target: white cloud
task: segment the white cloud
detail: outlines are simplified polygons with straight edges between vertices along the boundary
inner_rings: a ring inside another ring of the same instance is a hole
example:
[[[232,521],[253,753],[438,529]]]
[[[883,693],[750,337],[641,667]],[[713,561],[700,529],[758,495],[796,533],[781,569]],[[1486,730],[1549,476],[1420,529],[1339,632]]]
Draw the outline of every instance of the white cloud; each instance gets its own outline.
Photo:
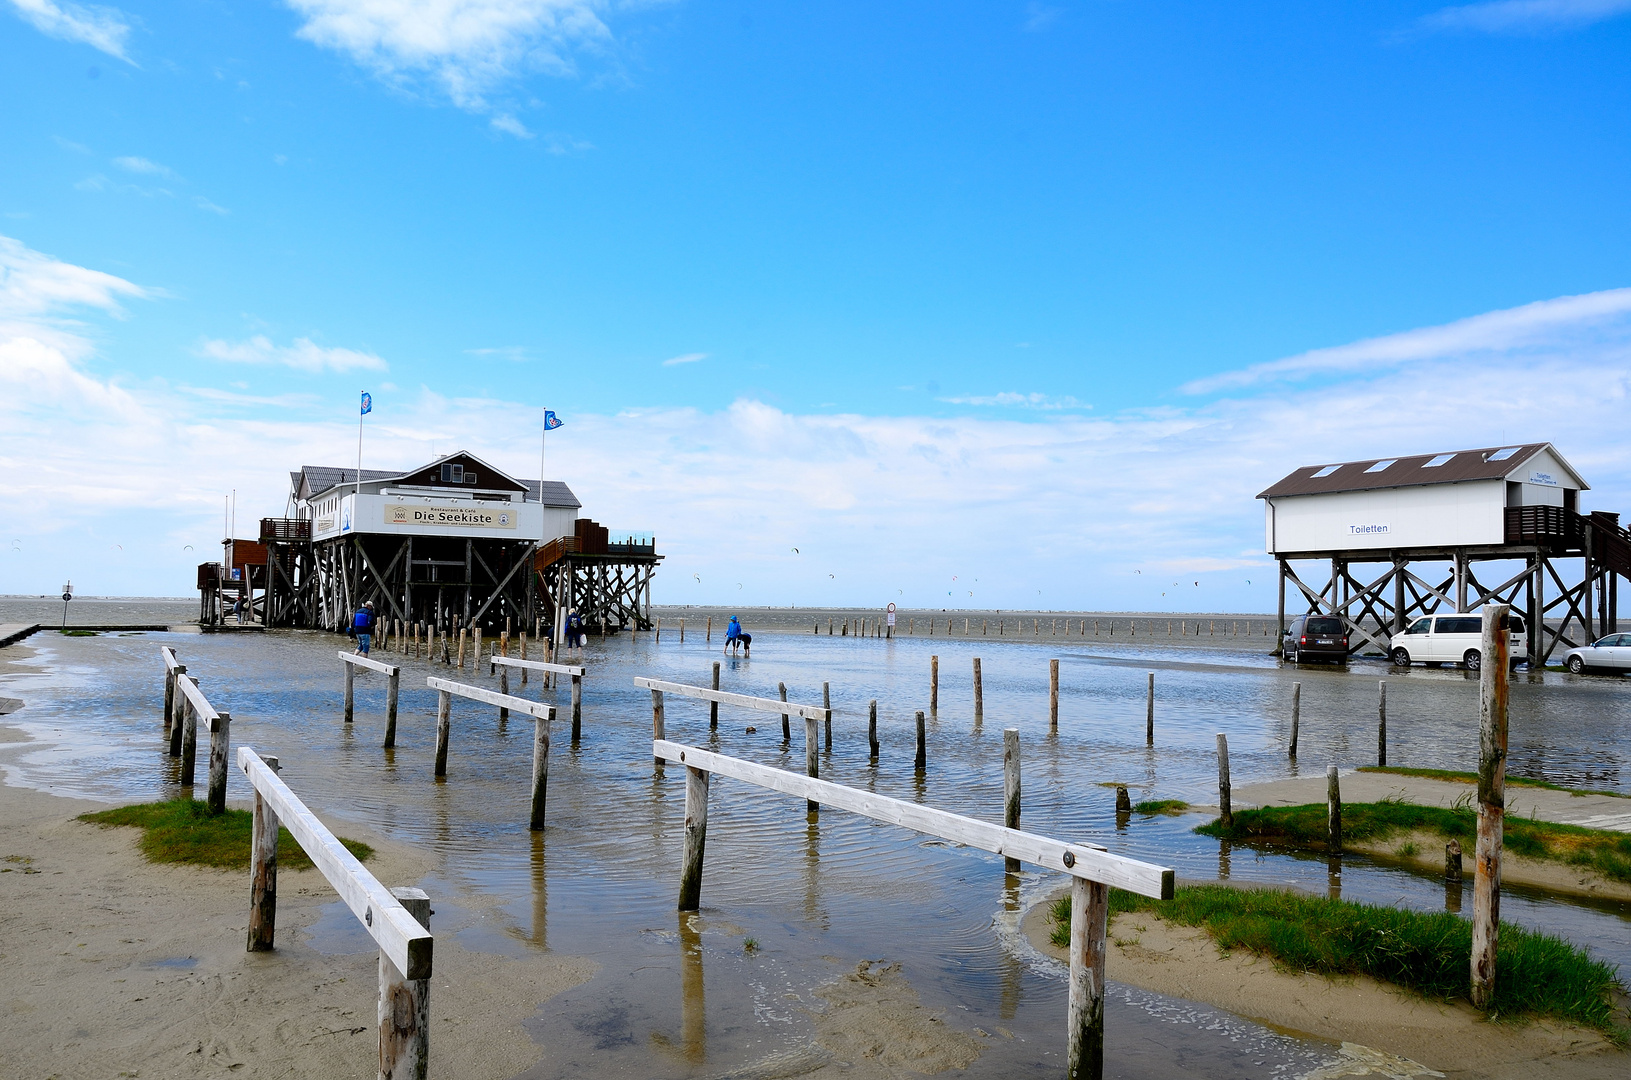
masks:
[[[46,35],[63,40],[80,42],[130,63],[125,51],[125,42],[131,29],[127,16],[117,9],[103,6],[56,2],[52,0],[8,0],[18,16]]]
[[[1462,29],[1489,32],[1540,31],[1585,25],[1631,12],[1631,0],[1493,0],[1487,2],[1449,7],[1425,16],[1421,21],[1425,27],[1440,29]]]
[[[140,174],[173,177],[174,173],[170,168],[138,156],[121,156],[113,159],[114,164],[127,171]]]
[[[265,335],[257,335],[244,341],[205,340],[198,348],[198,354],[204,357],[227,362],[263,365],[278,365],[313,373],[325,371],[342,372],[352,370],[387,370],[387,363],[376,355],[344,348],[319,346],[307,338],[297,338],[289,346],[277,346]]]
[[[494,130],[511,135],[518,138],[530,140],[535,137],[534,133],[527,129],[524,124],[512,115],[505,113],[493,117],[490,121],[490,125]]]
[[[704,353],[689,353],[675,356],[663,361],[661,366],[674,366],[698,362],[706,358],[710,354]]]
[[[53,318],[75,307],[90,307],[117,314],[121,312],[119,298],[147,298],[151,292],[122,278],[60,261],[28,248],[13,238],[0,236],[0,319],[23,317]]]
[[[424,79],[439,87],[456,104],[467,109],[486,110],[486,96],[502,83],[531,70],[566,76],[575,70],[570,49],[609,41],[611,34],[598,13],[608,5],[599,0],[285,0],[306,19],[298,35],[320,46],[342,51],[392,85],[407,86]]]
[[[1015,392],[1001,392],[991,395],[975,395],[938,398],[941,402],[988,407],[1017,407],[1047,410],[1074,410],[1092,408],[1072,396],[1052,396],[1036,392],[1025,393]]]
[[[230,211],[216,204],[202,196],[194,196],[193,199],[195,206],[208,212],[223,216],[229,215]]]
[[[1273,381],[1293,381],[1317,375],[1338,375],[1474,353],[1508,353],[1536,346],[1554,348],[1561,344],[1585,345],[1604,337],[1622,337],[1631,318],[1631,288],[1622,288],[1537,302],[1457,320],[1447,324],[1368,339],[1346,345],[1312,350],[1298,355],[1192,381],[1182,388],[1188,393],[1205,393]]]

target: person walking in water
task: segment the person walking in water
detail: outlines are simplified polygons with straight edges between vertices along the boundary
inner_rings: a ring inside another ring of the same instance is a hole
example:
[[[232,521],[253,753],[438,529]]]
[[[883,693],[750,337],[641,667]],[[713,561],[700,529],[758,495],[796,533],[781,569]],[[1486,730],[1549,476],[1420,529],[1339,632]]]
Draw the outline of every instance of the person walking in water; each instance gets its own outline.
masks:
[[[727,628],[724,652],[728,653],[736,646],[741,646],[744,655],[750,655],[751,649],[751,635],[743,633],[738,617],[733,615],[730,620]]]
[[[372,601],[367,601],[356,613],[353,619],[352,628],[357,642],[356,655],[369,656],[372,633],[376,622]]]
[[[583,628],[581,616],[578,612],[574,611],[567,616],[565,627],[568,648],[581,648],[583,636]]]

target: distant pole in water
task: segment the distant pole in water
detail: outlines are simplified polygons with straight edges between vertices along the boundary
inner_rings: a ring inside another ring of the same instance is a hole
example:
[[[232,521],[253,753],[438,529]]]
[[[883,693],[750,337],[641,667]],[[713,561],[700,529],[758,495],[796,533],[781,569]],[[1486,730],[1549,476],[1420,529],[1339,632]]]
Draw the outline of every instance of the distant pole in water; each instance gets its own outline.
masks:
[[[973,688],[974,716],[977,722],[983,718],[983,693],[981,669],[981,660],[978,656],[973,661]]]
[[[926,732],[925,715],[923,711],[917,711],[915,715],[916,729],[916,751],[914,761],[914,768],[919,771],[926,769]]]
[[[1301,686],[1300,682],[1293,683],[1292,702],[1291,731],[1288,757],[1294,760],[1297,758],[1300,721],[1300,692]]]
[[[931,682],[930,711],[937,714],[938,710],[938,684],[939,662],[938,655],[931,655]]]
[[[1471,978],[1471,995],[1474,1006],[1486,1009],[1494,998],[1504,831],[1504,800],[1505,766],[1508,748],[1509,640],[1507,625],[1510,607],[1502,604],[1484,605],[1480,676],[1480,743]]]
[[[1146,740],[1148,745],[1153,746],[1154,740],[1155,694],[1155,674],[1152,670],[1147,675]]]
[[[705,643],[711,643],[711,614],[707,618],[706,628]]]
[[[1387,722],[1386,681],[1382,679],[1379,683],[1379,691],[1378,710],[1379,714],[1378,729],[1378,767],[1385,767],[1387,763]]]
[[[1056,734],[1058,730],[1059,678],[1059,659],[1050,659],[1050,689],[1049,702],[1050,732]]]

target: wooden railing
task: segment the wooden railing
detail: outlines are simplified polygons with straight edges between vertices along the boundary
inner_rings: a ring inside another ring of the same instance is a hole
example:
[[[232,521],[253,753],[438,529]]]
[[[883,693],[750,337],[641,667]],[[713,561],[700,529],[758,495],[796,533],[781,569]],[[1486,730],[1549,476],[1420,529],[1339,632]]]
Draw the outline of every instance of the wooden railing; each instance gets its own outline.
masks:
[[[1116,887],[1147,896],[1170,900],[1175,888],[1175,870],[1109,852],[1099,845],[1066,843],[1035,834],[676,743],[659,737],[653,741],[654,757],[686,766],[684,849],[678,904],[680,911],[698,911],[706,838],[709,777],[717,774],[919,832],[1072,876],[1067,1075],[1073,1080],[1103,1075],[1105,962],[1110,887]]]
[[[550,728],[554,713],[553,706],[435,677],[428,677],[427,686],[438,691],[437,734],[434,775],[439,778],[445,778],[451,726],[451,699],[456,696],[499,706],[501,722],[507,719],[509,711],[513,710],[534,717],[535,727],[530,824],[532,830],[543,830],[545,820],[545,808],[550,746]]]
[[[165,732],[170,757],[180,757],[180,784],[190,788],[195,784],[198,727],[201,722],[210,734],[207,804],[212,814],[225,811],[228,754],[230,750],[230,713],[216,710],[198,688],[198,678],[188,675],[185,665],[179,664],[174,649],[161,645],[161,656],[165,665]]]
[[[344,723],[349,724],[353,722],[354,701],[354,672],[358,666],[388,675],[387,700],[387,723],[383,746],[388,749],[394,748],[397,718],[400,667],[383,663],[361,655],[341,651],[337,655],[344,665],[344,690],[343,713]]]
[[[252,892],[247,951],[272,951],[276,916],[276,864],[279,827],[286,828],[380,947],[378,1029],[380,1080],[422,1079],[427,1075],[429,1032],[428,990],[432,973],[433,946],[428,895],[417,888],[386,889],[316,817],[277,775],[277,758],[263,757],[248,746],[238,748],[237,762],[254,791],[251,863]]]
[[[573,741],[579,740],[581,735],[582,680],[587,669],[580,666],[561,665],[547,662],[511,658],[494,652],[489,657],[489,676],[494,673],[495,668],[502,669],[498,672],[500,680],[500,692],[507,695],[509,691],[509,669],[514,668],[522,671],[524,678],[526,671],[541,671],[550,674],[563,674],[571,677],[571,737]]]
[[[710,727],[717,727],[718,719],[717,704],[725,704],[766,714],[781,714],[783,741],[791,741],[789,715],[798,714],[805,720],[807,776],[814,778],[819,775],[818,723],[825,721],[829,747],[831,740],[831,724],[832,710],[823,706],[801,705],[787,701],[785,683],[781,688],[782,697],[780,701],[690,685],[636,676],[633,681],[637,687],[649,689],[652,693],[653,711],[653,739],[666,740],[664,694],[669,693],[713,703],[710,709]],[[807,809],[814,814],[819,808],[812,801]],[[659,755],[655,760],[656,767],[661,768],[663,760]],[[715,677],[717,682],[718,668],[716,664]]]
[[[260,539],[263,543],[270,540],[280,540],[309,541],[311,537],[311,523],[310,519],[262,518],[260,522]]]

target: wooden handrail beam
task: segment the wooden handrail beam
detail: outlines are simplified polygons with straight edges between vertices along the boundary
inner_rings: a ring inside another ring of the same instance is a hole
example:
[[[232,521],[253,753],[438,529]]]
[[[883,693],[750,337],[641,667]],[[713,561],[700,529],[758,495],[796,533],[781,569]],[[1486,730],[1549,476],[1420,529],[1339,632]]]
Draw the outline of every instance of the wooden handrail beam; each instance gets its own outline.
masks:
[[[1102,884],[1161,899],[1173,898],[1176,871],[1110,852],[1096,845],[1070,844],[1020,830],[1010,829],[961,815],[734,758],[659,738],[653,744],[655,757],[687,765],[691,769],[721,775],[872,818]],[[781,702],[771,702],[774,711],[781,711]]]
[[[249,746],[239,746],[236,761],[254,789],[289,832],[368,931],[388,959],[410,980],[428,979],[432,974],[433,935],[357,860]]]
[[[387,664],[362,655],[342,651],[337,654],[342,662],[374,670],[387,675],[398,675],[400,666]]]
[[[427,677],[427,684],[429,688],[523,713],[538,719],[553,719],[554,706],[485,689],[434,677]]]
[[[183,695],[194,710],[199,722],[203,724],[207,730],[214,731],[216,722],[220,715],[217,710],[213,707],[190,678],[177,679],[177,688]]]
[[[489,674],[493,674],[493,665],[523,669],[552,672],[582,678],[586,674],[587,668],[580,666],[563,665],[539,661],[525,660],[498,655],[489,655],[490,666]]]
[[[774,699],[761,698],[686,684],[640,677],[635,677],[634,684],[641,688],[750,709],[754,711],[777,715],[792,714],[807,719],[824,720],[829,711],[817,705],[801,705]]]
[[[178,658],[175,651],[172,647],[165,645],[160,645],[161,656],[165,665],[167,672],[173,672],[176,667],[180,666]]]

